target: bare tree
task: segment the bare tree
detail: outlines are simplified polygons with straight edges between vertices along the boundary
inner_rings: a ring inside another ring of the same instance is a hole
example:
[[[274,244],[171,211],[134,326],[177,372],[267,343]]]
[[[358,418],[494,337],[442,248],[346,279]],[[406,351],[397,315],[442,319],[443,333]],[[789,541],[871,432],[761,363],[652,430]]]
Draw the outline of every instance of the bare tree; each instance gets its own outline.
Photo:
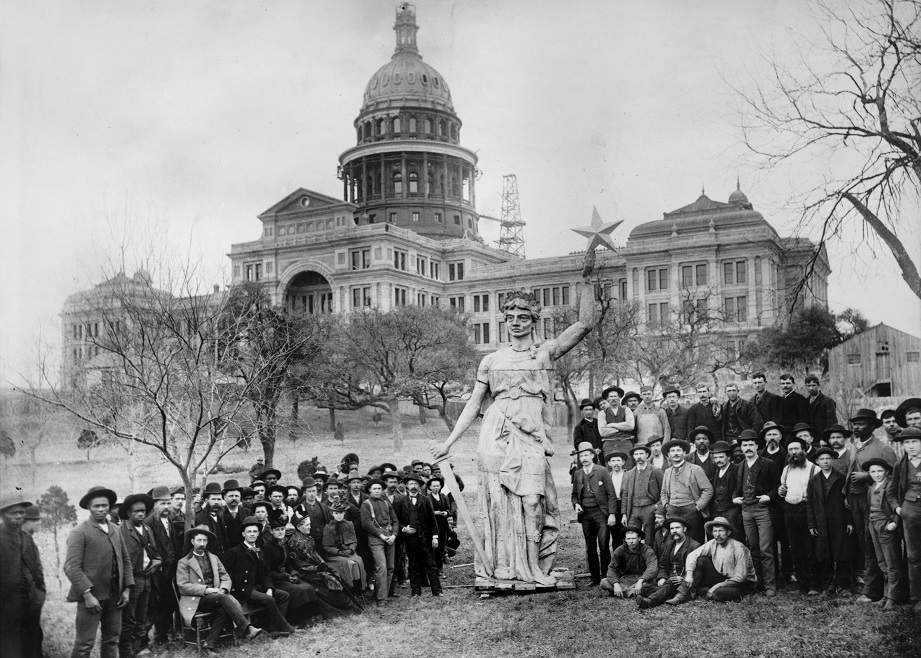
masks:
[[[174,271],[165,267],[158,287],[145,271],[129,277],[119,272],[83,296],[81,303],[88,321],[80,348],[82,359],[78,367],[62,374],[63,385],[59,385],[55,374],[42,367],[42,388],[27,388],[27,394],[65,410],[94,430],[101,431],[117,441],[130,441],[149,448],[174,467],[188,491],[211,472],[225,455],[236,447],[236,441],[224,441],[227,428],[233,424],[274,365],[274,359],[255,361],[242,370],[240,364],[231,360],[234,350],[245,337],[249,319],[228,313],[228,294],[219,292],[200,295],[194,266],[181,266]],[[187,500],[187,525],[193,520],[191,495]]]
[[[801,210],[801,227],[819,233],[819,244],[792,298],[791,308],[807,283],[824,243],[856,220],[865,234],[874,234],[892,255],[911,291],[921,299],[921,275],[910,250],[917,242],[917,214],[921,176],[921,0],[871,0],[861,5],[817,3],[827,54],[813,44],[801,48],[796,72],[775,57],[770,58],[771,80],[750,90],[736,89],[745,109],[742,128],[746,145],[767,168],[790,162],[814,170],[818,163],[827,163],[819,172],[822,182],[797,192],[797,202]]]

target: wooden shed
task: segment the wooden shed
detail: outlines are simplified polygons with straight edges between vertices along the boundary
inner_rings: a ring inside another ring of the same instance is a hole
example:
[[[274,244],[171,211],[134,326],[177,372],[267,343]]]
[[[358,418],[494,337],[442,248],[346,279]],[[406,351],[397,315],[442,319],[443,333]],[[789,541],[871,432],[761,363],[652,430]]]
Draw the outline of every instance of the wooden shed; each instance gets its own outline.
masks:
[[[921,338],[880,323],[853,337],[830,350],[828,358],[829,378],[850,390],[859,389],[867,395],[882,397],[900,397],[921,395]]]

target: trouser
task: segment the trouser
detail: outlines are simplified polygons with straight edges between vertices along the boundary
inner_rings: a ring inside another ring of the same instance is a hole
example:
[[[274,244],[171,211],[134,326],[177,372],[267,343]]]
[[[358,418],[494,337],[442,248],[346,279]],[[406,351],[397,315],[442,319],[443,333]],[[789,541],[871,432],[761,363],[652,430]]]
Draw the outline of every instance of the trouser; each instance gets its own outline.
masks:
[[[28,651],[27,640],[25,636],[26,618],[28,603],[28,594],[20,588],[13,591],[6,590],[0,603],[0,641],[0,655],[23,656]]]
[[[823,560],[817,560],[816,574],[820,587],[831,593],[835,590],[836,585],[838,589],[847,589],[851,583],[850,572],[850,565],[848,559],[836,559],[829,555]]]
[[[815,562],[812,538],[809,532],[806,505],[805,501],[795,505],[784,503],[784,524],[789,543],[793,569],[796,576],[798,587],[803,591],[808,591],[816,587],[815,570]]]
[[[228,593],[217,593],[205,594],[200,598],[197,610],[201,612],[212,612],[210,631],[205,640],[209,646],[215,646],[228,622],[232,621],[240,635],[248,628],[249,622],[243,612],[240,602]]]
[[[775,574],[779,577],[787,578],[794,571],[790,542],[790,538],[787,532],[784,517],[785,509],[783,505],[773,502],[769,504],[770,516],[773,530],[773,534],[775,554]]]
[[[32,586],[30,592],[22,623],[22,658],[43,658],[43,631],[41,625],[41,614],[47,593]],[[0,647],[5,647],[5,644],[0,644]],[[5,653],[1,649],[0,654]]]
[[[643,529],[646,539],[651,542],[655,532],[655,509],[656,505],[654,501],[653,503],[646,505],[634,505],[631,510],[631,513],[627,520],[627,525],[639,527]]]
[[[741,510],[738,505],[732,505],[725,509],[718,509],[714,508],[713,513],[713,517],[721,516],[727,519],[731,525],[732,531],[732,538],[746,544],[746,540],[744,528],[742,522]]]
[[[262,608],[262,614],[266,628],[276,631],[290,632],[294,630],[284,617],[287,611],[290,595],[285,591],[274,587],[271,595],[255,589],[250,593],[248,601]]]
[[[122,625],[119,642],[119,658],[131,658],[135,653],[146,645],[147,639],[147,627],[146,623],[148,604],[151,588],[149,575],[134,573],[135,584],[130,590],[129,600],[122,610]]]
[[[905,573],[901,547],[901,538],[898,528],[892,531],[887,530],[888,518],[868,521],[869,544],[868,559],[873,556],[877,563],[877,570],[884,575],[884,587],[879,587],[882,591],[882,596],[896,603],[904,602],[905,595]],[[881,598],[874,595],[878,586],[873,582],[871,590],[870,572],[868,568],[865,583],[865,595],[872,599]]]
[[[695,505],[677,506],[668,505],[666,509],[665,517],[674,516],[684,519],[687,524],[687,535],[700,543],[704,543],[704,522],[702,514]]]
[[[629,592],[641,578],[643,574],[628,574],[620,577],[619,582],[626,597]],[[652,583],[643,583],[639,593],[642,596],[648,596],[658,588]],[[614,590],[613,583],[606,577],[601,580],[600,588],[606,592],[613,595]]]
[[[427,580],[433,594],[441,594],[441,587],[438,570],[434,562],[430,538],[419,533],[404,536],[407,555],[409,563],[409,571],[411,590],[413,594],[420,594],[423,586]]]
[[[647,594],[643,594],[650,600],[650,607],[658,606],[674,596],[678,591],[679,585],[666,580],[666,582],[661,586],[656,587]]]
[[[122,609],[115,606],[119,599],[117,595],[98,602],[102,608],[101,613],[95,613],[89,610],[82,601],[77,603],[75,626],[75,641],[72,652],[72,658],[88,658],[95,643],[97,632],[101,627],[101,637],[100,658],[118,658],[118,648],[122,622]]]
[[[389,585],[394,573],[394,560],[395,552],[393,544],[388,544],[378,537],[368,536],[368,543],[371,554],[372,553],[375,570],[375,578],[376,582],[375,591],[375,596],[378,601],[384,600],[388,597]]]
[[[176,564],[167,565],[164,564],[158,572],[150,576],[151,589],[148,604],[148,617],[153,622],[154,630],[154,641],[160,643],[166,642],[173,625],[174,614],[177,609],[177,602],[172,584],[175,580]]]
[[[693,582],[692,586],[701,596],[705,596],[709,588],[727,580],[726,576],[717,571],[709,556],[702,556],[698,558],[693,576]],[[742,583],[734,583],[722,585],[715,590],[710,598],[715,601],[721,602],[732,601],[740,601],[743,596],[751,591],[753,585],[747,581]]]
[[[759,578],[764,585],[765,589],[775,589],[774,539],[769,506],[757,503],[742,506],[742,518],[747,542],[752,554],[752,559],[756,569],[759,573]]]
[[[868,531],[868,523],[869,513],[866,491],[862,493],[849,493],[846,498],[852,518],[854,531],[851,536],[852,548],[852,559],[851,564],[853,573],[855,577],[863,575],[864,579],[869,578],[875,582],[879,592],[875,598],[879,598],[882,594],[882,588],[883,576],[871,554],[868,559],[867,553],[872,551]],[[870,569],[873,573],[868,573],[866,569]]]
[[[397,585],[402,583],[409,579],[408,564],[405,546],[405,541],[399,534],[393,546],[394,552],[394,568],[393,575],[390,579],[388,593],[390,596],[395,595]]]
[[[586,549],[587,561],[592,583],[597,585],[600,581],[602,573],[606,572],[610,560],[609,533],[606,514],[598,507],[584,509],[579,518],[582,528]]]
[[[904,501],[901,505],[901,518],[906,551],[909,588],[911,602],[921,602],[921,501],[914,502]]]
[[[433,558],[440,573],[445,560],[445,556],[446,544],[449,526],[447,517],[440,516],[435,518],[438,531],[437,536],[438,536],[439,544],[437,548],[433,550]]]

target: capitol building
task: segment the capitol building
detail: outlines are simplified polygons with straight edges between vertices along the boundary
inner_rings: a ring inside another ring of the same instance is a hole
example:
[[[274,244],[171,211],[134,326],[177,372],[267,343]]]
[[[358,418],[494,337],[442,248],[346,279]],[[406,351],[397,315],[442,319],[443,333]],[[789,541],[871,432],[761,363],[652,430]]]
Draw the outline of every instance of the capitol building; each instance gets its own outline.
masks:
[[[486,243],[480,233],[481,216],[476,209],[477,152],[463,145],[461,122],[447,80],[419,54],[415,8],[404,2],[396,10],[394,54],[368,79],[354,124],[354,143],[338,155],[341,199],[300,187],[259,214],[255,239],[230,245],[232,283],[261,282],[275,303],[292,312],[313,314],[346,313],[370,307],[386,311],[406,305],[438,305],[463,311],[468,317],[473,341],[483,351],[494,349],[507,338],[501,313],[501,298],[508,290],[522,288],[535,291],[548,313],[575,304],[574,286],[581,280],[584,253],[527,259]],[[780,236],[737,185],[724,202],[701,194],[696,200],[635,227],[617,252],[599,252],[596,273],[615,300],[636,303],[648,330],[669,323],[691,303],[718,316],[727,341],[739,340],[784,321],[793,287],[809,273],[798,303],[827,307],[828,256],[807,239]],[[81,347],[92,325],[92,290],[70,295],[62,310],[63,366],[66,372],[90,357]],[[544,333],[554,331],[544,319]]]

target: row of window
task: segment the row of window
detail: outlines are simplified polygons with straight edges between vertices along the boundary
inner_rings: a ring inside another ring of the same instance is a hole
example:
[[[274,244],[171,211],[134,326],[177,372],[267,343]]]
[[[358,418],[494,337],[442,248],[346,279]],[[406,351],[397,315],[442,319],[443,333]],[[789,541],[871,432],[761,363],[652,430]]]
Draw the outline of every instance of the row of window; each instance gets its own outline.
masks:
[[[403,130],[404,121],[402,117],[380,118],[364,122],[357,129],[357,138],[359,142],[373,138],[382,138],[386,136],[405,136],[440,137],[457,141],[459,137],[459,129],[457,123],[449,122],[444,119],[434,120],[428,116],[420,119],[411,115],[405,121],[407,130]]]
[[[323,292],[321,293],[310,293],[298,295],[289,295],[286,299],[286,309],[291,313],[297,312],[309,314],[328,314],[333,312],[333,292]]]
[[[742,323],[748,321],[748,298],[745,294],[741,296],[723,298],[723,322],[730,323]],[[709,316],[707,299],[702,298],[695,300],[685,300],[682,306],[681,323],[688,323],[707,320]],[[671,323],[671,309],[668,302],[647,303],[647,325],[652,326],[662,326]]]
[[[371,247],[360,247],[349,250],[348,254],[350,270],[370,269],[372,265]],[[416,265],[416,273],[436,280],[440,280],[440,262],[428,259],[418,254],[415,261]],[[409,255],[407,251],[393,248],[393,268],[399,270],[408,272],[408,265]],[[448,263],[450,281],[463,279],[463,263]]]
[[[276,234],[277,228],[277,236],[282,237],[284,236],[308,233],[314,231],[322,231],[331,229],[335,227],[341,227],[352,223],[344,217],[338,216],[334,218],[319,219],[311,221],[295,222],[278,225],[277,227],[269,226],[264,227],[264,237],[271,237]]]
[[[850,353],[846,354],[846,363],[850,366],[861,366],[861,353],[857,352],[858,353]],[[921,362],[921,352],[917,351],[906,351],[905,356],[906,363],[917,363]],[[884,353],[877,353],[877,356],[880,356]],[[889,353],[885,353],[887,357]]]
[[[747,259],[722,261],[722,284],[727,285],[738,285],[747,283]],[[680,269],[682,287],[687,288],[695,286],[703,286],[708,284],[708,267],[706,263],[682,265]],[[670,287],[670,267],[651,267],[645,269],[646,281],[646,292],[667,291]]]

